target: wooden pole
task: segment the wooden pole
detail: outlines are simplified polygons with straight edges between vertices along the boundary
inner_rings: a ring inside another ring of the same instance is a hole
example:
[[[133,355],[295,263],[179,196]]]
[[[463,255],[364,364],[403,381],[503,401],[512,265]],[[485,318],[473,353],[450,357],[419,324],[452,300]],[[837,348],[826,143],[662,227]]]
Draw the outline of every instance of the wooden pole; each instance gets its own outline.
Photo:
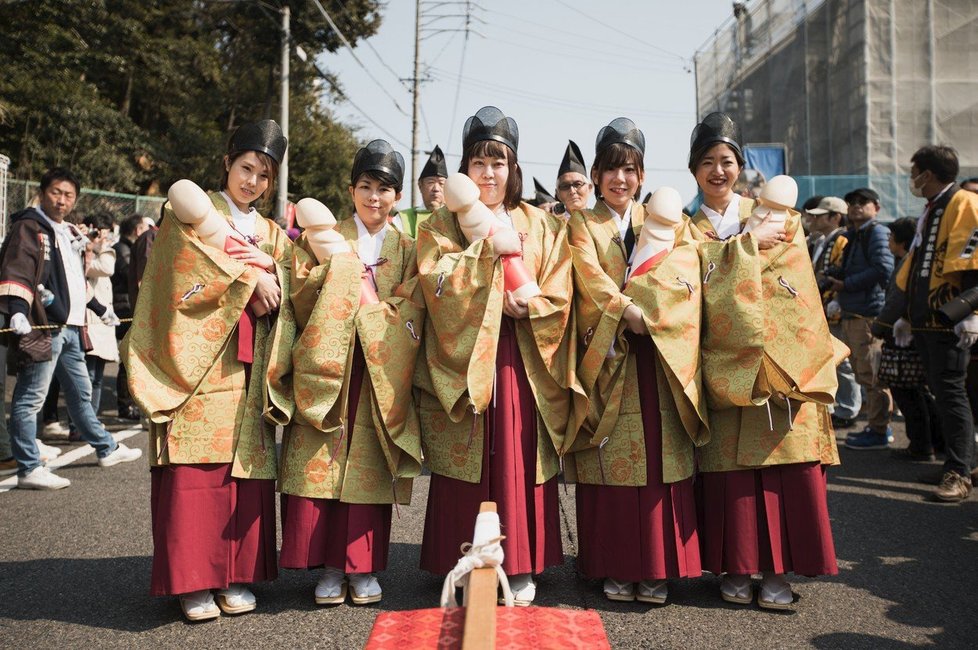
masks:
[[[496,637],[496,617],[498,578],[494,568],[480,568],[472,571],[469,577],[462,646],[462,650],[494,650]],[[495,502],[483,502],[480,507],[480,513],[490,512],[494,513],[497,511]]]

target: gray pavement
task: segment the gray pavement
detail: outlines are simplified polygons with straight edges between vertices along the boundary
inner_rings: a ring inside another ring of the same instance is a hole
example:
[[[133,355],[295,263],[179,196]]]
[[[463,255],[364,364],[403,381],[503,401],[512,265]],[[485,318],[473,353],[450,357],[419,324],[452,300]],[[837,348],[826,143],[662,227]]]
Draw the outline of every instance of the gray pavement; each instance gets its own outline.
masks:
[[[913,647],[970,648],[978,646],[978,497],[956,506],[927,501],[930,488],[914,481],[919,474],[939,466],[892,460],[886,451],[843,452],[843,464],[829,472],[830,510],[840,566],[839,576],[792,580],[797,596],[794,612],[776,613],[724,604],[718,596],[718,579],[708,574],[701,579],[676,581],[671,586],[669,605],[658,607],[608,602],[602,595],[600,583],[583,581],[574,570],[575,534],[573,485],[560,488],[565,564],[547,571],[539,581],[538,605],[551,607],[592,608],[598,611],[614,648],[908,648]],[[413,506],[401,508],[394,521],[389,570],[380,576],[385,598],[377,606],[318,608],[311,601],[316,574],[283,569],[277,581],[254,587],[260,604],[256,613],[199,624],[184,623],[175,599],[148,596],[151,552],[148,469],[145,460],[102,470],[91,454],[57,471],[73,484],[60,492],[11,491],[0,494],[0,647],[74,648],[81,647],[291,647],[362,648],[377,612],[437,606],[441,581],[417,569],[428,478],[416,481]],[[146,448],[146,433],[138,432],[126,444]],[[122,430],[127,425],[105,416],[111,430]],[[902,424],[896,424],[898,446],[903,445]],[[108,393],[104,399],[110,410],[115,399]]]

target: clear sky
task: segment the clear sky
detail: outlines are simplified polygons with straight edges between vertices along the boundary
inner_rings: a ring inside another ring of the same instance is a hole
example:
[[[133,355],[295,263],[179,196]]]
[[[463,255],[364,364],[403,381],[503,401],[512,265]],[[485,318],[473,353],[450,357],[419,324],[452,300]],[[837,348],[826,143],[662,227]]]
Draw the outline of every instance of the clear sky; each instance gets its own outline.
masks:
[[[422,17],[428,16],[430,30],[454,30],[441,33],[422,33],[419,149],[428,150],[438,143],[446,153],[450,172],[457,169],[461,151],[461,131],[466,118],[485,105],[495,105],[517,121],[520,130],[519,159],[524,172],[524,196],[531,196],[533,175],[553,192],[557,168],[569,138],[579,143],[589,167],[594,158],[594,143],[598,130],[619,115],[632,118],[647,137],[645,192],[666,184],[679,190],[686,202],[695,194],[695,183],[686,168],[690,132],[695,124],[695,87],[692,58],[695,52],[733,12],[730,0],[623,0],[478,0],[466,45],[462,17],[434,18],[438,15],[465,14],[464,2],[422,2]],[[336,74],[350,101],[330,106],[343,122],[360,127],[359,136],[364,140],[387,138],[405,157],[410,176],[411,90],[398,79],[409,79],[413,74],[415,0],[389,0],[378,34],[355,47],[356,60],[346,48],[318,59],[321,67]],[[408,207],[410,194],[407,180],[400,207]],[[427,156],[419,156],[419,171]]]

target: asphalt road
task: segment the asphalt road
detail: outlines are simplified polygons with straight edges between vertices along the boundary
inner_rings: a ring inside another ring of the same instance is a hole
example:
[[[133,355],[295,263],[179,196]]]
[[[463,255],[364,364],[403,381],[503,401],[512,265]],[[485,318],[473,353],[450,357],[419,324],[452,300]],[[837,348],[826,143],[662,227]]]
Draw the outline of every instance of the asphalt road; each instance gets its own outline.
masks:
[[[843,452],[843,464],[829,471],[829,503],[840,568],[837,577],[792,580],[797,597],[794,612],[776,613],[724,604],[718,596],[719,579],[707,574],[701,579],[672,582],[668,604],[661,607],[607,602],[598,582],[585,582],[575,573],[574,489],[560,487],[565,564],[546,572],[539,581],[537,605],[552,607],[592,608],[598,611],[614,648],[908,648],[912,647],[971,648],[978,646],[978,497],[956,506],[927,501],[929,489],[914,479],[937,464],[913,464],[891,459],[887,451]],[[57,492],[0,491],[0,648],[157,647],[285,647],[362,648],[377,612],[437,606],[441,581],[417,569],[428,478],[417,480],[413,504],[395,516],[389,570],[380,576],[385,598],[377,606],[316,608],[311,595],[318,576],[311,572],[281,570],[279,580],[254,587],[260,606],[254,614],[197,624],[184,623],[176,599],[148,596],[151,551],[148,468],[145,460],[102,470],[90,454],[58,470],[73,485]],[[146,433],[138,430],[126,443],[146,448]],[[111,430],[122,431],[126,426],[106,415]],[[901,423],[896,424],[898,446],[905,444]]]

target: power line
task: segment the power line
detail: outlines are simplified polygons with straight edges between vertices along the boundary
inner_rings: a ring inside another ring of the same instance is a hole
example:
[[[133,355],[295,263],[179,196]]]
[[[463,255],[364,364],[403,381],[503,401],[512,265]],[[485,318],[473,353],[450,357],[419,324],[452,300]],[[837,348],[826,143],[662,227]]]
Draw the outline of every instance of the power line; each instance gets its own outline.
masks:
[[[403,86],[407,89],[407,85],[401,75],[394,70],[373,46],[370,39],[362,39],[362,42],[371,50],[383,67],[387,69],[398,81]],[[354,19],[347,10],[344,4],[339,4],[341,11],[349,18]]]
[[[450,131],[446,147],[450,146],[454,126],[457,115],[458,106],[461,90],[461,78],[464,67],[470,33],[470,24],[472,3],[466,0],[464,37],[461,55],[459,65],[458,79],[453,106],[452,117],[449,123],[449,127]]]
[[[339,29],[329,15],[319,0],[312,0],[319,10],[328,24],[338,36],[350,53],[355,62],[361,67],[371,80],[373,80],[384,94],[391,100],[395,108],[405,116],[410,116],[398,103],[395,97],[388,92],[383,83],[378,80],[363,63],[357,56],[352,46],[345,36]]]

